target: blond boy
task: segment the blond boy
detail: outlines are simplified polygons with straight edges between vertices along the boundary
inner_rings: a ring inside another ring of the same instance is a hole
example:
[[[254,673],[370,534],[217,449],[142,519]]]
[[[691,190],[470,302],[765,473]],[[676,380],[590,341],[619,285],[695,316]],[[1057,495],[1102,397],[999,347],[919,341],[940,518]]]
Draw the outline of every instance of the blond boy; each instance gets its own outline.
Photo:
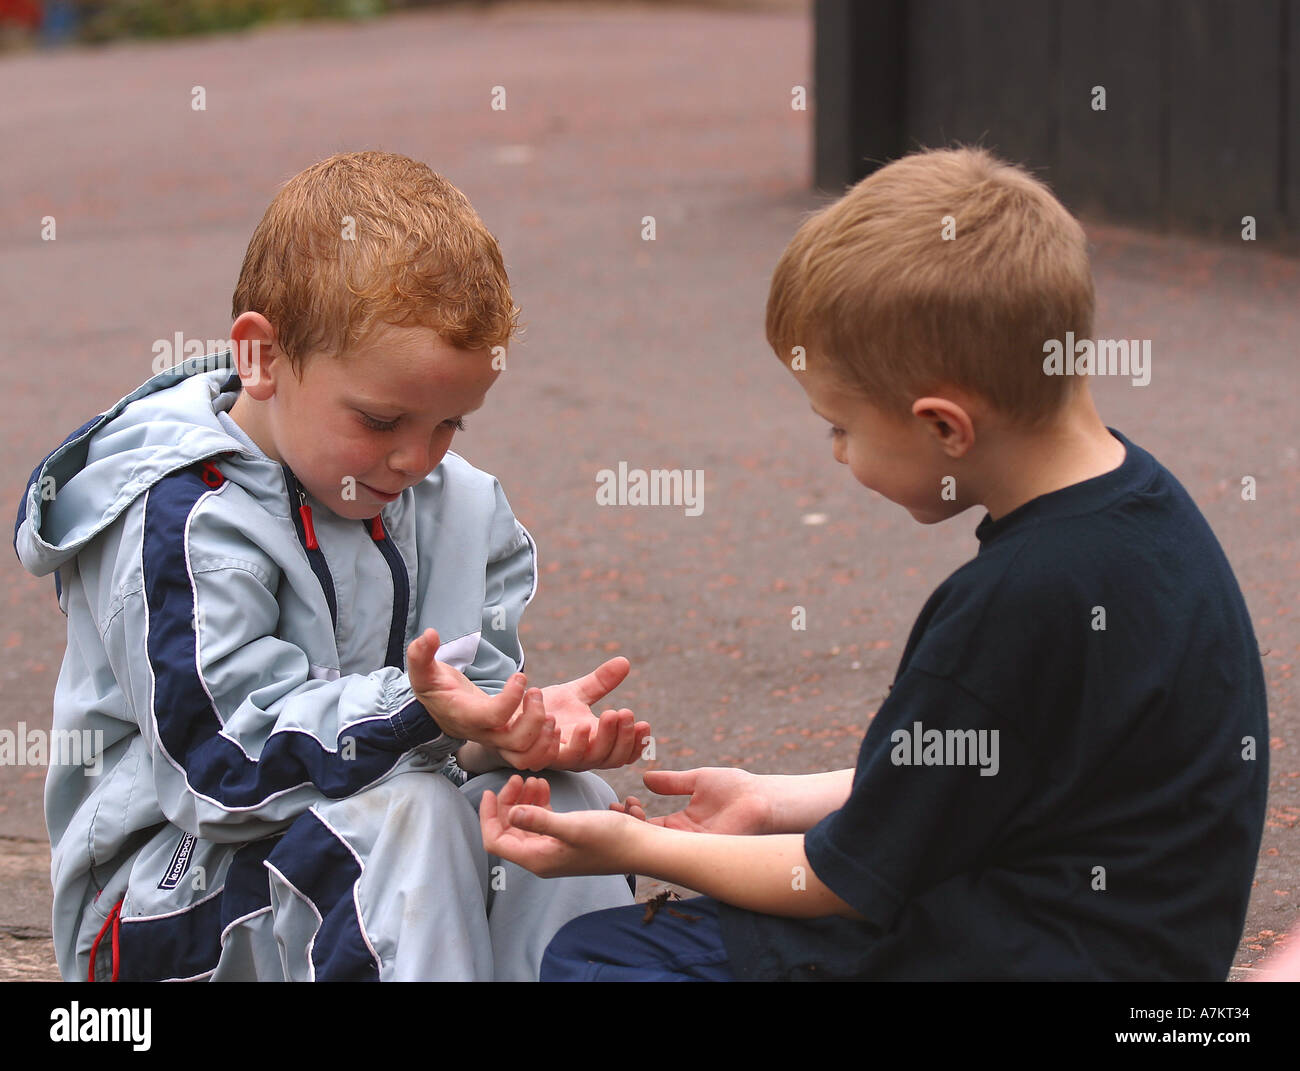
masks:
[[[480,808],[485,846],[544,875],[642,872],[706,893],[640,926],[638,909],[611,909],[569,923],[547,950],[542,979],[1225,979],[1242,928],[1263,822],[1267,777],[1267,708],[1258,648],[1240,589],[1213,533],[1179,482],[1149,453],[1100,421],[1085,376],[1049,374],[1064,339],[1091,339],[1094,295],[1083,229],[1036,179],[978,149],[921,152],[885,166],[804,224],[776,266],[767,307],[767,337],[831,430],[833,455],[862,483],[930,525],[981,505],[978,554],[934,591],[914,624],[896,676],[860,747],[856,769],[787,777],[716,768],[646,774],[650,790],[692,797],[683,811],[649,821],[634,797],[608,813],[552,814],[543,782],[515,778]]]

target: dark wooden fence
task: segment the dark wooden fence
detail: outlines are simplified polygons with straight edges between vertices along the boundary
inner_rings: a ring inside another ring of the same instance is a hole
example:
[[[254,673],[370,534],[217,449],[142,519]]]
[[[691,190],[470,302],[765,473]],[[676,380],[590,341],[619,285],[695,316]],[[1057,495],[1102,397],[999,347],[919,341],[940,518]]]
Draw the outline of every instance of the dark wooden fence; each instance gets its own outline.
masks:
[[[1300,250],[1300,0],[815,0],[815,182],[822,189],[838,192],[889,160],[920,147],[974,142],[1034,169],[1075,212],[1240,238],[1245,215],[1255,218],[1258,239]]]

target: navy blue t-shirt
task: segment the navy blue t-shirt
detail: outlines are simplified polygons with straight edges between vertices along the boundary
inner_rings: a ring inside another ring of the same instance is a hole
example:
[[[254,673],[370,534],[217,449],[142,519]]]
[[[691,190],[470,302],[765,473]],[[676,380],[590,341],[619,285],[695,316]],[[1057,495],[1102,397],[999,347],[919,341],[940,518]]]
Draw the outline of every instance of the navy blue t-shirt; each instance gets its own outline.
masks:
[[[1119,469],[1036,498],[994,522],[987,513],[976,530],[980,551],[931,594],[912,630],[892,687],[862,742],[849,801],[806,833],[805,848],[815,875],[867,920],[778,918],[726,906],[718,913],[733,968],[742,979],[1224,980],[1241,934],[1262,832],[1267,785],[1267,705],[1259,648],[1239,586],[1211,529],[1181,484],[1148,453],[1111,429],[1127,450]]]

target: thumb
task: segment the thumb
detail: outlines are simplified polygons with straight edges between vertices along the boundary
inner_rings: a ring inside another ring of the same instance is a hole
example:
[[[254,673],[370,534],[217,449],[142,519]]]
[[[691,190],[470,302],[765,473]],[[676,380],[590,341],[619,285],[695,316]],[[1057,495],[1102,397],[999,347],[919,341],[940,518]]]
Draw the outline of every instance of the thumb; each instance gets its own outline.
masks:
[[[522,830],[542,834],[549,834],[553,827],[554,813],[544,808],[537,806],[520,804],[510,809],[509,816],[510,824]]]
[[[672,796],[693,794],[698,770],[677,771],[665,770],[646,770],[643,775],[643,781],[647,788],[659,795]]]
[[[413,690],[417,692],[430,690],[434,682],[436,670],[435,665],[437,651],[441,645],[437,630],[430,628],[414,639],[407,649],[407,673]]]

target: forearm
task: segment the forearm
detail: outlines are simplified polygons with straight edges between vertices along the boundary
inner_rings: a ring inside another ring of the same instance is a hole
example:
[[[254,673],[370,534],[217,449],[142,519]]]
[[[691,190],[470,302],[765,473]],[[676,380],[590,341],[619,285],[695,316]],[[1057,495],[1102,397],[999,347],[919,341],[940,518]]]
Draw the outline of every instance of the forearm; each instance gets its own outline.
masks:
[[[806,918],[833,915],[849,918],[862,918],[857,912],[822,883],[808,863],[802,834],[735,836],[680,831],[642,823],[627,840],[626,869],[686,887],[738,907],[775,916]]]
[[[803,833],[810,829],[829,814],[843,806],[850,795],[854,773],[853,768],[808,775],[760,775],[763,785],[763,790],[771,809],[771,827],[768,832],[776,834]]]

